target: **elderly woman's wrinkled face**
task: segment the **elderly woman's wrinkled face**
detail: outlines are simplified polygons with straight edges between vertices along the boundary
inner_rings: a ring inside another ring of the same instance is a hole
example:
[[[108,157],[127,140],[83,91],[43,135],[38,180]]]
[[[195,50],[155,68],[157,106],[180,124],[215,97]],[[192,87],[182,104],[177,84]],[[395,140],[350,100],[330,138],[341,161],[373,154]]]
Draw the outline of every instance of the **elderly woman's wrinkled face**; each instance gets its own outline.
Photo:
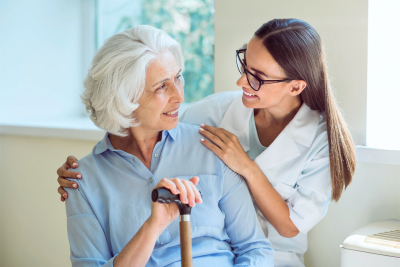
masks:
[[[184,92],[180,68],[176,62],[174,56],[170,51],[166,51],[149,65],[146,72],[146,79],[144,92],[139,101],[140,106],[135,112],[135,116],[141,123],[141,127],[145,128],[152,131],[170,130],[177,126],[178,122],[178,109],[184,98],[183,99]]]

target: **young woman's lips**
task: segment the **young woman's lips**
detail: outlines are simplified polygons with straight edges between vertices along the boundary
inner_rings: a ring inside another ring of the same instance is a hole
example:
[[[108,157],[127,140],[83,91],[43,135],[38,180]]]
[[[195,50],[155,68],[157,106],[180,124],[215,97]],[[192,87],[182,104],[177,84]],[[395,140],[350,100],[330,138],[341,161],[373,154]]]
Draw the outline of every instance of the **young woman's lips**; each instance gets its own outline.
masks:
[[[251,94],[247,91],[243,89],[243,96],[247,99],[253,99],[258,98],[258,96],[253,94]]]
[[[174,118],[178,116],[178,111],[179,107],[177,108],[167,112],[163,113],[163,115],[167,115],[166,116]]]

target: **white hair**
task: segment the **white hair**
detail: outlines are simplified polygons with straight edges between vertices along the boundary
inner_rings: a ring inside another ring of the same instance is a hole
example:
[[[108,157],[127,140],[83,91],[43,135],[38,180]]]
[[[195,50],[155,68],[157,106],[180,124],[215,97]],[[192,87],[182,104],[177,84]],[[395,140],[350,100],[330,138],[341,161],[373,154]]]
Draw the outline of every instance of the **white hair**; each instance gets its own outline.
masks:
[[[107,39],[103,46],[97,51],[92,62],[92,65],[84,82],[85,89],[81,97],[84,103],[92,121],[100,128],[118,136],[127,136],[126,128],[138,126],[139,122],[134,118],[132,114],[139,106],[138,101],[143,93],[146,79],[146,70],[152,61],[165,52],[169,50],[173,54],[178,65],[183,72],[184,66],[184,61],[180,44],[163,31],[147,25],[139,25],[131,28]]]

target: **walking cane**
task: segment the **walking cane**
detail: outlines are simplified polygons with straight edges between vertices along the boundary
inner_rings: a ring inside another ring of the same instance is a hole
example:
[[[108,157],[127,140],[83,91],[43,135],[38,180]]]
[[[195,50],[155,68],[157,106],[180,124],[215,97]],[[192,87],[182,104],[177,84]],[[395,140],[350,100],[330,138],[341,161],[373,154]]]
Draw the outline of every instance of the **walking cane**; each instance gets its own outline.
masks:
[[[171,191],[164,187],[162,188],[157,188],[152,191],[152,201],[166,204],[171,203],[176,203],[179,209],[180,215],[180,232],[181,254],[181,267],[192,267],[192,251],[191,228],[190,216],[191,214],[191,208],[188,204],[183,204],[180,200],[180,195],[175,195],[171,193]]]

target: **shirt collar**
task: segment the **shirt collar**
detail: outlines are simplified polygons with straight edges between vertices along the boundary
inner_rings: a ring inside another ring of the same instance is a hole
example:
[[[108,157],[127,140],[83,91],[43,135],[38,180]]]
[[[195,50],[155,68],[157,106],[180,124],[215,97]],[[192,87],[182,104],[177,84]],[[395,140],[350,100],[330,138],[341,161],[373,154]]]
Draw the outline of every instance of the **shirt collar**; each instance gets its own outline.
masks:
[[[115,150],[112,145],[108,137],[109,132],[106,132],[103,138],[97,145],[95,150],[95,154],[100,154],[107,150],[108,149],[112,150],[110,151],[115,151]]]
[[[244,105],[242,101],[242,94],[232,101],[231,105],[228,108],[219,126],[229,131],[237,136],[244,150],[247,151],[250,149],[249,138],[249,122],[253,109],[247,108]],[[285,129],[288,131],[289,137],[293,139],[294,141],[307,147],[310,147],[314,139],[320,119],[320,115],[322,115],[319,111],[310,109],[304,102],[295,116]]]
[[[110,133],[106,132],[103,138],[97,145],[95,150],[95,154],[100,154],[106,151],[107,150],[113,151],[117,151],[118,150],[114,148],[111,143],[108,136],[109,134]],[[162,134],[162,141],[166,140],[166,139],[169,135],[175,142],[177,135],[177,130],[178,126],[170,130],[164,130]]]
[[[177,126],[170,130],[164,130],[163,133],[163,138],[164,140],[164,135],[168,134],[171,138],[175,141],[177,137],[179,124]]]
[[[320,120],[321,115],[322,115],[319,111],[315,110],[311,110],[304,102],[293,119],[287,126],[294,141],[307,147],[310,147],[315,137]]]
[[[320,115],[319,111],[311,110],[304,102],[292,120],[283,130],[269,147],[254,160],[259,165],[262,170],[265,170],[292,160],[301,155],[300,151],[297,144],[300,144],[307,147],[311,146],[317,131],[320,119]]]

